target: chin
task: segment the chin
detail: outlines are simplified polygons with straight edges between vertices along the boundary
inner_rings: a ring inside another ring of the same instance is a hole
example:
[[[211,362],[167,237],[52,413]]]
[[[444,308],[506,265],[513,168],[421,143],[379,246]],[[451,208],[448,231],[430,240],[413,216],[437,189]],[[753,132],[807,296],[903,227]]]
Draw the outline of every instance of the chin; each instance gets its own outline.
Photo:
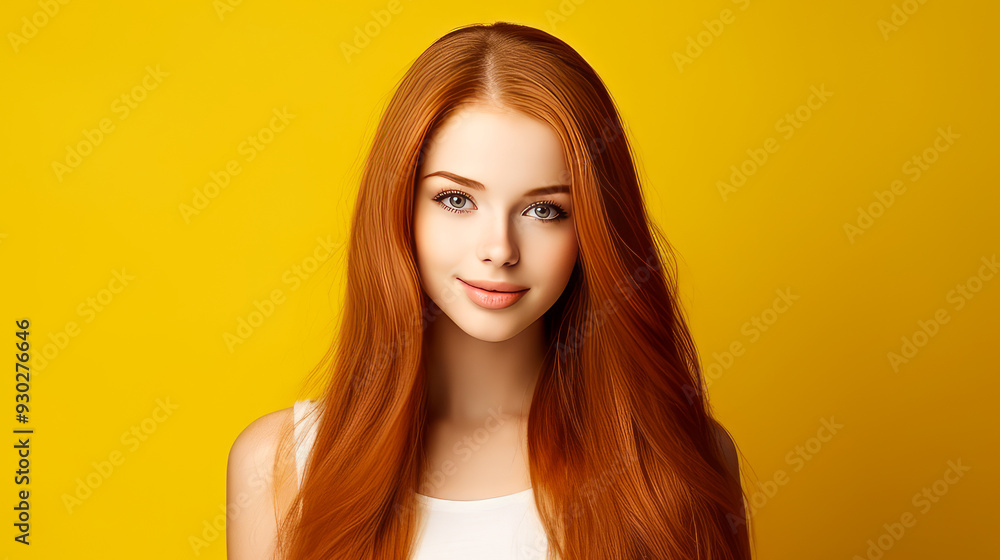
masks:
[[[459,327],[468,335],[480,340],[487,342],[502,342],[510,339],[517,335],[523,329],[519,328],[507,327],[504,325],[486,325],[478,324],[473,320],[465,324],[458,323]]]
[[[530,322],[526,324],[513,318],[487,318],[465,315],[457,320],[451,316],[454,323],[464,332],[470,336],[486,342],[501,342],[511,339],[523,331]]]

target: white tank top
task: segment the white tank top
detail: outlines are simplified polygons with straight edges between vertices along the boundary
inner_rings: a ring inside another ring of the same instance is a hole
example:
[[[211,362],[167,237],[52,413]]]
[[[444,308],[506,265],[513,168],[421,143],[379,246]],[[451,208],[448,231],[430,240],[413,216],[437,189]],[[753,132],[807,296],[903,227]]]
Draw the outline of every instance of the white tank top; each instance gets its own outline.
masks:
[[[482,560],[545,560],[547,552],[547,539],[535,507],[533,492],[530,488],[522,492],[496,497],[477,500],[448,500],[417,494],[421,522],[413,560],[465,560],[471,558]],[[318,415],[317,400],[295,401],[293,408],[295,420],[296,466],[300,485],[316,434]]]

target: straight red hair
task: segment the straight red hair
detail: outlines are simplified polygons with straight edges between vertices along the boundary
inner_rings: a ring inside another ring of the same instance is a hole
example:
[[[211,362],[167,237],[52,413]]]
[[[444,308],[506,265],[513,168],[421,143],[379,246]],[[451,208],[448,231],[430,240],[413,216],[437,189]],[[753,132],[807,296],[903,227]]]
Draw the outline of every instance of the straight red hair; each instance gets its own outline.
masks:
[[[413,552],[419,511],[415,495],[425,468],[424,429],[426,419],[425,328],[440,312],[423,293],[415,259],[412,220],[416,174],[436,127],[464,103],[490,103],[523,113],[550,124],[564,145],[574,206],[580,254],[566,290],[544,317],[548,350],[532,400],[527,428],[530,476],[538,512],[548,535],[549,559],[662,559],[749,560],[751,548],[740,475],[728,471],[717,438],[696,351],[679,303],[672,247],[648,219],[632,154],[618,111],[598,75],[574,49],[548,33],[526,26],[501,22],[458,28],[439,39],[416,59],[399,83],[379,123],[362,172],[347,255],[346,297],[340,331],[315,373],[323,373],[326,384],[315,441],[301,487],[280,527],[276,555],[290,560],[351,559],[404,560]]]

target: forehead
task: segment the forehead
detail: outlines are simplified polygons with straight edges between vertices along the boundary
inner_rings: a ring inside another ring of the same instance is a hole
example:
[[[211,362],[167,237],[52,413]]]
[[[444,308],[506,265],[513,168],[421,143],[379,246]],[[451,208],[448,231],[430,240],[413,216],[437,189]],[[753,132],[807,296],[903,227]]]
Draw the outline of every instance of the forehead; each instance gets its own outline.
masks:
[[[558,136],[549,124],[522,113],[484,105],[467,105],[449,116],[435,132],[427,146],[420,176],[429,172],[445,170],[476,179],[488,185],[537,183],[557,180],[566,173],[563,149]]]

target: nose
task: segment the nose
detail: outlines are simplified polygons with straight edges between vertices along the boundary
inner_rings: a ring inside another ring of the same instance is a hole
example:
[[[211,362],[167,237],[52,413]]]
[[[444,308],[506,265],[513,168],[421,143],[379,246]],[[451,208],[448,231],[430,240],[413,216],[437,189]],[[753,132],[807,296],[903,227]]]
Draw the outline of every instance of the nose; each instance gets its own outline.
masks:
[[[501,267],[516,264],[519,256],[517,244],[514,238],[514,232],[506,216],[501,216],[483,230],[477,249],[477,257],[484,262],[490,262]]]

